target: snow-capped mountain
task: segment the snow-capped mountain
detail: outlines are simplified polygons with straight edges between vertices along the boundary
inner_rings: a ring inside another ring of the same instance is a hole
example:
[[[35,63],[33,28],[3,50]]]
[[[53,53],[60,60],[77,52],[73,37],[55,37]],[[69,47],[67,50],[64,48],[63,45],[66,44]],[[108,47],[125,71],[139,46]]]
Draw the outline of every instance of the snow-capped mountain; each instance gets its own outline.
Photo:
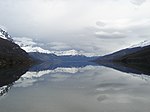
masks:
[[[145,42],[141,42],[141,43],[128,48],[120,50],[121,51],[114,52],[114,53],[103,56],[100,57],[95,60],[95,62],[96,62],[100,65],[108,67],[124,72],[128,73],[141,74],[139,75],[143,74],[150,75],[150,68],[149,70],[150,66],[150,41],[143,41]],[[145,78],[145,75],[141,75],[144,76]]]
[[[14,40],[10,38],[12,37],[8,34],[8,32],[2,29],[0,29],[0,66],[4,67],[4,66],[21,64],[30,63],[32,62],[32,60],[26,52],[19,47],[20,46],[16,44],[12,41]]]
[[[143,47],[150,45],[150,41],[148,40],[146,40],[138,44],[131,46],[130,48]]]
[[[8,32],[3,29],[0,28],[0,38],[8,40],[12,42],[14,41],[17,45],[18,45],[24,50],[29,53],[30,52],[36,52],[50,54],[54,54],[58,56],[62,56],[71,55],[73,56],[78,55],[83,55],[78,51],[73,49],[69,50],[61,51],[54,51],[46,50],[38,46],[38,43],[34,42],[33,39],[24,37],[23,38],[19,38],[15,37],[12,39],[10,35],[9,36]]]
[[[23,49],[27,52],[29,53],[32,52],[37,52],[41,53],[54,54],[58,56],[73,55],[71,56],[79,55],[83,55],[78,51],[73,49],[64,51],[54,51],[46,50],[40,47],[39,47],[38,43],[34,42],[33,39],[24,37],[22,38],[13,38],[14,42],[17,44]]]
[[[22,38],[15,38],[17,37],[13,38],[14,42],[20,46],[21,48],[27,52],[33,52],[46,53],[48,54],[51,53],[49,50],[42,49],[42,48],[37,46],[37,43],[33,42],[33,40],[29,38],[24,37]]]
[[[10,41],[14,41],[13,40],[9,34],[8,33],[8,32],[3,29],[0,28],[0,38],[5,39]]]
[[[142,74],[150,75],[150,45],[148,41],[146,41],[141,43],[137,45],[136,44],[133,48],[133,46],[129,48],[123,49],[119,51],[115,52],[114,53],[103,56],[96,59],[95,62],[99,63],[101,65],[108,67],[113,68],[117,70],[129,73]]]
[[[83,55],[81,53],[76,50],[75,50],[71,49],[73,50],[60,51],[51,51],[51,53],[58,55],[56,56],[60,56],[73,55],[71,56],[79,55]]]

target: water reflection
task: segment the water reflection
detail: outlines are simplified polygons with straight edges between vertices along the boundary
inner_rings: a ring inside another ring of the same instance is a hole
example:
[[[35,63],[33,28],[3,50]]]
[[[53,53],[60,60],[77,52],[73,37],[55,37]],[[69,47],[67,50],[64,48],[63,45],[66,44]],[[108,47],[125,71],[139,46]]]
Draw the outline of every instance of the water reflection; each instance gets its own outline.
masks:
[[[6,77],[0,80],[4,83],[1,83],[1,92],[3,97],[9,91],[11,91],[3,101],[0,100],[0,107],[2,112],[9,111],[11,110],[17,112],[21,111],[40,112],[44,110],[46,111],[61,112],[88,112],[95,111],[93,112],[101,111],[113,112],[112,111],[118,112],[122,111],[123,112],[132,112],[136,110],[146,112],[150,109],[148,105],[150,104],[150,95],[149,97],[150,89],[150,78],[145,71],[150,71],[144,68],[144,70],[139,67],[135,66],[136,67],[130,66],[125,66],[117,64],[103,64],[99,65],[93,64],[86,64],[84,65],[75,63],[70,65],[69,63],[61,64],[55,64],[43,63],[29,68],[27,67],[21,69],[17,68],[9,69],[2,70],[6,72],[2,72],[1,77]],[[13,107],[9,106],[6,107],[5,105],[10,105],[13,104]],[[7,79],[9,75],[11,79]],[[5,76],[3,76],[4,74],[9,74]],[[140,75],[144,73],[146,75]],[[114,69],[107,68],[109,67]]]
[[[95,68],[97,67],[103,66],[111,68],[118,70],[122,72],[129,73],[134,73],[129,75],[131,75],[135,77],[140,77],[140,78],[145,80],[149,80],[150,77],[148,76],[150,73],[150,65],[148,64],[136,63],[132,64],[122,63],[98,63],[98,64],[91,62],[87,62],[83,63],[75,62],[74,63],[70,62],[64,62],[62,63],[54,63],[56,64],[48,63],[43,63],[29,67],[16,67],[1,69],[0,76],[0,96],[4,96],[10,89],[13,84],[13,87],[27,87],[31,86],[35,83],[39,81],[43,81],[46,80],[44,76],[46,75],[50,76],[48,78],[48,80],[55,81],[63,81],[71,77],[72,77],[72,75],[80,74],[84,74],[85,71],[92,71],[92,73],[95,69],[95,74],[98,75],[100,71],[96,71]],[[110,90],[112,91],[113,89],[117,90],[121,90],[121,88],[119,87],[126,86],[126,84],[118,83],[105,83],[97,86],[97,90],[100,91],[105,91]],[[107,95],[103,95],[98,98],[99,101],[104,101],[102,100],[107,99]],[[88,77],[88,75],[85,76]]]
[[[12,84],[8,84],[10,85],[7,85],[0,87],[0,97],[5,96],[7,93],[11,88]]]
[[[49,77],[48,79],[52,81],[63,81],[68,78],[71,77],[73,76],[71,75],[76,75],[76,74],[85,72],[85,70],[93,70],[91,69],[95,67],[93,66],[99,66],[95,63],[89,62],[82,63],[76,62],[64,62],[62,63],[57,63],[53,64],[49,63],[42,63],[38,65],[36,65],[30,68],[28,72],[26,72],[23,76],[22,75],[20,79],[16,81],[14,86],[17,87],[26,87],[31,86],[35,83],[39,81],[46,80],[44,77],[46,75],[50,76]]]
[[[150,70],[149,67],[150,69],[150,64],[148,63],[128,63],[114,62],[105,62],[103,63],[99,62],[98,64],[101,66],[103,66],[115,69],[123,72],[128,73],[141,74],[150,75]]]
[[[1,68],[0,71],[0,96],[2,96],[6,95],[6,94],[10,89],[14,82],[18,80],[22,75],[26,73],[27,70],[28,72],[28,67],[26,66],[16,66],[18,67],[5,68]]]
[[[89,65],[94,66],[98,65],[97,64],[90,62],[81,63],[75,62],[74,63],[68,62],[64,62],[62,63],[54,63],[56,64],[48,63],[42,63],[37,65],[31,66],[33,67],[25,66],[19,66],[15,67],[1,68],[0,71],[0,96],[5,96],[9,90],[10,90],[12,86],[15,87],[25,87],[32,86],[34,83],[45,79],[42,79],[42,76],[49,74],[51,80],[59,81],[64,80],[68,77],[69,77],[73,74],[75,74],[79,72],[84,72],[81,70],[83,70],[82,68]],[[56,73],[64,73],[60,75],[56,75]],[[86,69],[90,69],[88,66]]]

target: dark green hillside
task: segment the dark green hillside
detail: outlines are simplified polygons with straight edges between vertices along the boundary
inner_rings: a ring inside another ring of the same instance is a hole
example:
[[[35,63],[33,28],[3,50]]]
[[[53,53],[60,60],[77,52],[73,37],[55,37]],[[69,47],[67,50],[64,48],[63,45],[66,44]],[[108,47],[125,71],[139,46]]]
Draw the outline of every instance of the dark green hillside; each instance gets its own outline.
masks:
[[[0,38],[0,67],[9,66],[23,64],[27,65],[25,64],[29,64],[33,61],[32,60],[27,53],[23,50],[16,44],[11,41],[4,39]]]

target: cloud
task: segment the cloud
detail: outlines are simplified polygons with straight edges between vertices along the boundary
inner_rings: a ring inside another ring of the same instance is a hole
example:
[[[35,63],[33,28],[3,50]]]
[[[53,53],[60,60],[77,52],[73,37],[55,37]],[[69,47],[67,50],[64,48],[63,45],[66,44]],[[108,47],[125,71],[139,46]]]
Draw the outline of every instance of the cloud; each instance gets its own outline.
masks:
[[[93,32],[93,33],[96,37],[106,39],[116,39],[134,36],[143,38],[144,35],[150,36],[149,27],[150,29],[150,19],[146,19],[146,18],[141,20],[127,19],[122,19],[114,21],[108,21],[110,20],[103,22],[96,22],[96,25],[98,26],[94,27],[98,29]],[[105,24],[105,25],[102,24],[106,23]],[[98,23],[100,24],[97,24]]]
[[[131,0],[131,3],[135,5],[139,6],[146,2],[146,0]]]
[[[118,32],[107,32],[101,31],[99,32],[95,32],[96,37],[100,38],[109,39],[115,39],[127,37],[126,36],[124,33]]]
[[[97,25],[101,27],[102,27],[106,26],[106,22],[102,21],[97,21],[96,24]]]
[[[58,42],[50,42],[52,43],[48,43],[48,47],[49,46],[51,50],[67,50],[71,49],[71,46],[67,45],[66,43]]]

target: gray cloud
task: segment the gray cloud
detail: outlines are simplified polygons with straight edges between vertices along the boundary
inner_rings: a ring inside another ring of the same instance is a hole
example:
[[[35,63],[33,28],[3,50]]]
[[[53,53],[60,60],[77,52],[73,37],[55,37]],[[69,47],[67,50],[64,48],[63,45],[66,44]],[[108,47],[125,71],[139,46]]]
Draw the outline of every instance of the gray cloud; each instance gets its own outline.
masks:
[[[123,33],[119,32],[109,32],[99,31],[101,32],[97,32],[95,33],[96,37],[104,39],[114,39],[125,38],[127,36]]]
[[[131,0],[131,2],[132,4],[140,6],[141,5],[145,2],[147,1],[145,0]]]
[[[53,43],[49,43],[48,46],[49,46],[51,50],[67,50],[72,49],[71,46],[67,45],[66,43],[58,42],[51,42]]]
[[[109,21],[105,21],[105,25],[100,25],[102,24],[101,20],[100,22],[95,22],[98,27],[94,27],[98,29],[93,32],[96,37],[106,39],[116,39],[128,37],[127,39],[128,41],[128,38],[132,36],[132,38],[135,37],[143,38],[145,34],[145,38],[148,38],[148,34],[150,36],[149,30],[150,26],[150,19],[137,20],[127,19],[129,20],[125,20]],[[96,23],[101,23],[99,24]]]
[[[101,27],[103,27],[107,24],[105,22],[101,21],[97,21],[96,24],[97,25]]]

